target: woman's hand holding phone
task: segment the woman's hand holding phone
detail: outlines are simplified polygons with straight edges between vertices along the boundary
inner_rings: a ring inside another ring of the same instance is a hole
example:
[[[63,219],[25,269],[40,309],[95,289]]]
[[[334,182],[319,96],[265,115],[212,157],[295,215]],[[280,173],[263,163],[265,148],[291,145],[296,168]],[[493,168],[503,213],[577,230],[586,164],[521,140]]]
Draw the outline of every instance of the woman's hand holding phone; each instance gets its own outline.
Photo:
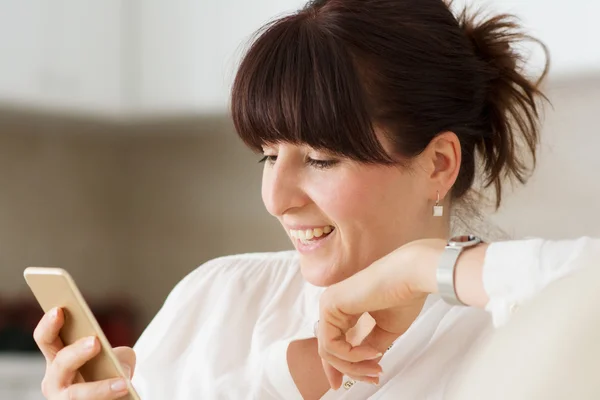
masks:
[[[99,353],[101,348],[99,341],[94,337],[83,338],[68,346],[64,346],[59,336],[59,332],[64,323],[64,314],[60,308],[54,308],[45,314],[34,331],[34,338],[45,358],[47,363],[45,376],[42,382],[42,391],[46,399],[51,400],[107,400],[118,399],[128,394],[126,381],[121,378],[111,379],[95,382],[75,383],[77,372],[80,367]],[[119,347],[113,349],[118,359],[131,378],[136,365],[136,357],[133,349],[126,347]]]

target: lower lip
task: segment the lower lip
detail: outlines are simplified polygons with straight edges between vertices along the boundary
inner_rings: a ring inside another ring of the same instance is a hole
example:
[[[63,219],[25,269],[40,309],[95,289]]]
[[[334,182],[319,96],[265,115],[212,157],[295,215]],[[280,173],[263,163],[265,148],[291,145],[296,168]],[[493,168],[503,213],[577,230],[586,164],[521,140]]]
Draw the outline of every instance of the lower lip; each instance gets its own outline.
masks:
[[[334,230],[326,236],[321,239],[311,241],[307,243],[304,243],[298,239],[292,238],[296,248],[299,252],[303,254],[307,254],[316,250],[320,248],[328,241],[330,237],[334,235],[335,231]]]

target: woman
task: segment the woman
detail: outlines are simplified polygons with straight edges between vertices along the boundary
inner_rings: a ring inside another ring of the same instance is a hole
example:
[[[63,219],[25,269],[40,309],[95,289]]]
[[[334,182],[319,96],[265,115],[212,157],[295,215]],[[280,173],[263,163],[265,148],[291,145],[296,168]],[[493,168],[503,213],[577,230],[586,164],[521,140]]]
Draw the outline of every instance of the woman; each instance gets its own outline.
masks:
[[[138,363],[133,381],[143,399],[241,399],[442,398],[445,386],[467,351],[493,325],[488,314],[476,307],[449,306],[437,293],[436,269],[450,231],[450,209],[466,199],[477,178],[494,188],[499,206],[504,178],[527,179],[529,152],[534,162],[538,135],[538,102],[543,96],[536,82],[522,75],[520,59],[513,49],[525,37],[509,15],[480,20],[461,14],[457,19],[442,0],[324,0],[311,2],[298,12],[269,24],[255,40],[241,64],[232,91],[232,113],[237,131],[246,144],[265,156],[262,195],[267,210],[280,221],[296,248],[295,252],[237,255],[209,261],[179,283],[135,347]],[[439,282],[453,289],[444,297],[488,309],[499,324],[515,304],[532,295],[548,282],[577,267],[568,261],[557,266],[549,257],[536,258],[542,246],[559,259],[571,260],[595,241],[550,243],[536,241],[486,245],[474,243],[457,261],[444,266],[452,279]],[[120,380],[73,385],[74,371],[99,350],[96,341],[85,341],[63,348],[56,336],[64,318],[59,309],[43,318],[34,335],[49,364],[43,386],[47,399],[115,399],[123,394]],[[125,364],[134,369],[135,355],[130,349],[116,349]]]

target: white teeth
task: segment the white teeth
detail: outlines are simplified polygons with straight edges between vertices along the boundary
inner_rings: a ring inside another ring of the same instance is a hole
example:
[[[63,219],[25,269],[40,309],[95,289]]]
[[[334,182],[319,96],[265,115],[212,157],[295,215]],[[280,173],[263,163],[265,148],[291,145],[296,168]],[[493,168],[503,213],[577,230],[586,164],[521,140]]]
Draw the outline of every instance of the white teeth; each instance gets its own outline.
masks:
[[[290,236],[303,242],[303,243],[307,243],[314,238],[318,238],[330,233],[334,230],[331,226],[323,226],[325,227],[311,229],[301,230],[290,230],[289,233]]]

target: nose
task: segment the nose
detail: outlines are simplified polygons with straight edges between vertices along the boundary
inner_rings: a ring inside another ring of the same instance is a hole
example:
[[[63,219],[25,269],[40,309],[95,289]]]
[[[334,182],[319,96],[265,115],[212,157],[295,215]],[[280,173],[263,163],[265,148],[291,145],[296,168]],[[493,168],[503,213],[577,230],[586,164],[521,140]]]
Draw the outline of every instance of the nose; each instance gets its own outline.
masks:
[[[268,212],[272,215],[278,217],[293,209],[300,208],[308,203],[308,198],[302,187],[301,180],[301,172],[291,163],[284,159],[280,156],[274,164],[266,167],[263,173],[262,190],[262,195],[263,201]]]

